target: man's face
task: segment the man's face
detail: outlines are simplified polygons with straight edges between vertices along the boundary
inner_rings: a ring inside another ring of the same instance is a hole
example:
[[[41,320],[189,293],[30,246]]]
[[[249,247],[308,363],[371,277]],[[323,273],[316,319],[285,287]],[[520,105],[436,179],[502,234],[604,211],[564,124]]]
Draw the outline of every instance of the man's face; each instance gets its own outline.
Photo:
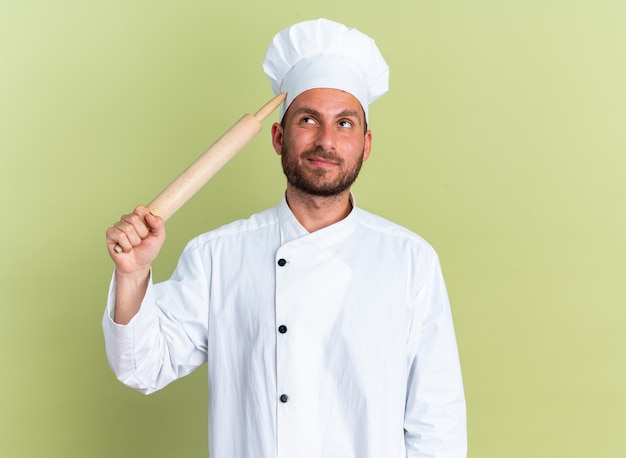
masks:
[[[365,123],[363,110],[357,99],[350,94],[336,89],[311,89],[300,94],[290,105],[284,117],[284,127],[277,123],[272,126],[273,145],[277,153],[281,156],[283,169],[288,181],[288,185],[308,194],[318,196],[333,196],[348,190],[357,177],[362,164],[369,156],[371,148],[371,131],[365,132]]]

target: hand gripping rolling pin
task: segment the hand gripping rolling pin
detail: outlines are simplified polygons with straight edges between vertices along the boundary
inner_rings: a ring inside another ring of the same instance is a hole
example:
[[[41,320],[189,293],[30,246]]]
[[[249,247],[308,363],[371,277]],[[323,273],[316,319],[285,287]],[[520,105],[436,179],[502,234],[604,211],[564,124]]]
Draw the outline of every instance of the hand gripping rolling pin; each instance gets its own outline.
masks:
[[[154,199],[147,206],[150,212],[155,215],[167,220],[181,207],[209,180],[250,141],[262,130],[261,122],[275,110],[285,99],[286,94],[280,93],[263,106],[254,116],[246,114],[228,130]],[[117,245],[113,248],[119,254],[122,250],[121,246]]]

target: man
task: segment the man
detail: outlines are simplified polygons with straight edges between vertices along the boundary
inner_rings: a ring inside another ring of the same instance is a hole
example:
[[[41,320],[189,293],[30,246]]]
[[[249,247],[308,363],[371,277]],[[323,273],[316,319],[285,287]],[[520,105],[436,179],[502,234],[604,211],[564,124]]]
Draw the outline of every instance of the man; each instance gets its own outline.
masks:
[[[331,20],[304,21],[276,35],[263,62],[275,92],[287,92],[279,123],[272,125],[272,145],[281,158],[287,181],[286,193],[278,206],[196,237],[188,244],[170,281],[152,285],[150,267],[165,239],[164,222],[140,206],[107,231],[107,244],[116,268],[103,323],[109,360],[120,381],[149,394],[207,362],[209,383],[209,444],[211,458],[308,458],[466,457],[465,404],[451,313],[438,259],[431,247],[414,233],[356,207],[350,188],[371,151],[372,135],[367,127],[368,104],[387,90],[388,68],[372,39]],[[113,249],[117,243],[124,249],[120,254]]]

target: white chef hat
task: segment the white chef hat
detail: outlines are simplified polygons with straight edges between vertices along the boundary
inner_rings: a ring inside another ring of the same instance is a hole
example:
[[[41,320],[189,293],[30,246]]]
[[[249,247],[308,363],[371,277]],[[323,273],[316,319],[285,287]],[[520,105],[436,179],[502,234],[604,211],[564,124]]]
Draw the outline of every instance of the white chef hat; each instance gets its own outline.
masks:
[[[267,50],[263,64],[263,68],[272,84],[272,91],[276,95],[284,91],[287,95],[280,109],[281,120],[292,101],[304,91],[315,88],[330,88],[342,90],[351,94],[362,104],[367,121],[368,115],[368,105],[388,91],[389,68],[377,47],[373,39],[357,30],[327,19],[318,19],[298,23],[276,34]]]

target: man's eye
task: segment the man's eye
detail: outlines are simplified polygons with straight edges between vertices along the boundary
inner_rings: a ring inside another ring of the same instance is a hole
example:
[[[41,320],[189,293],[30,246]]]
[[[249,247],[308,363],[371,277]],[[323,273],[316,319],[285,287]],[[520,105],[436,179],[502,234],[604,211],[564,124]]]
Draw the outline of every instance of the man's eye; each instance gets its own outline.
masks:
[[[349,128],[353,126],[353,123],[351,121],[345,120],[343,120],[339,122],[339,125],[342,127]]]
[[[303,117],[301,120],[302,123],[308,124],[312,124],[316,121],[311,117]]]

